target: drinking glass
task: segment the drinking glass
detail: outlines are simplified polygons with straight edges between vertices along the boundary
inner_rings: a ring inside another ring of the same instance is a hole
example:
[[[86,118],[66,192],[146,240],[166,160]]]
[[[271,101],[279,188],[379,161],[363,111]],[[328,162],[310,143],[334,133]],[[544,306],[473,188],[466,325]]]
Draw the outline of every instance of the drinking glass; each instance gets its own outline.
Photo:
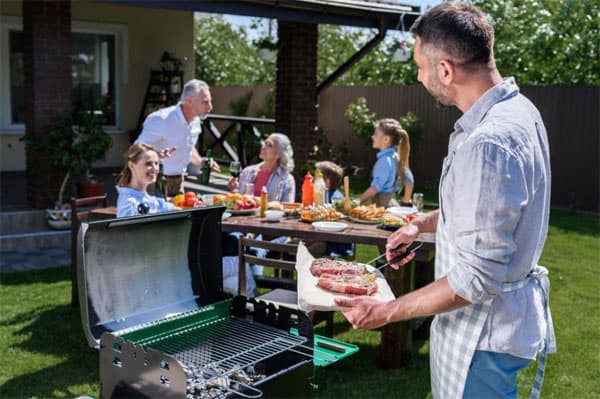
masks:
[[[423,193],[414,193],[413,196],[412,201],[413,199],[413,205],[417,210],[419,212],[423,212],[423,202],[424,198]]]
[[[254,197],[254,184],[252,183],[245,183],[244,186],[244,191],[241,193],[249,196]]]
[[[241,164],[239,161],[235,161],[235,160],[230,163],[229,168],[230,173],[233,177],[238,178],[240,174],[241,170]]]

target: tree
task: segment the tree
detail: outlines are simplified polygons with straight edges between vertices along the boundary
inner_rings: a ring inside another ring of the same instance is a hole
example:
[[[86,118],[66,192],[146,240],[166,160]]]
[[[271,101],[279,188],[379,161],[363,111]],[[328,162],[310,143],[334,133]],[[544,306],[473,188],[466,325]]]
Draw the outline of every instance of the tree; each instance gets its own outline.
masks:
[[[338,85],[367,85],[365,86],[412,84],[416,83],[416,68],[413,62],[395,62],[391,60],[394,51],[398,45],[397,40],[389,35],[333,84]],[[318,80],[322,81],[360,49],[365,44],[377,33],[368,29],[353,29],[334,25],[319,25],[318,59]]]
[[[600,84],[599,38],[600,34],[600,6],[597,0],[473,0],[474,4],[487,13],[494,23],[495,35],[495,55],[498,67],[504,76],[514,76],[520,84],[542,85],[559,84]]]
[[[265,84],[273,83],[275,76],[275,62],[265,62],[258,57],[256,47],[251,45],[246,30],[242,27],[235,29],[228,22],[217,16],[210,16],[196,21],[195,25],[196,67],[196,77],[204,80],[210,85],[224,86],[231,85],[242,85]]]

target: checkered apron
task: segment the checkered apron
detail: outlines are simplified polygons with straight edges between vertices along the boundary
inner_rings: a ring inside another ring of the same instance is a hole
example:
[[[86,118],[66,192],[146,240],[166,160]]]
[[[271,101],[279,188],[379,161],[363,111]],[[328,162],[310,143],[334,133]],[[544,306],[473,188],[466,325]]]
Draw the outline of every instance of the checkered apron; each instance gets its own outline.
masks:
[[[442,399],[457,398],[462,398],[466,380],[472,358],[480,337],[483,326],[489,312],[493,299],[489,299],[483,303],[470,305],[454,311],[439,314],[435,317],[431,326],[430,349],[431,379],[433,397]],[[539,360],[537,373],[531,394],[530,399],[538,398],[540,393],[543,381],[546,353],[556,351],[555,340],[548,303],[549,283],[547,269],[537,265],[523,280],[504,284],[504,293],[525,287],[531,279],[535,279],[544,292],[547,326],[546,343]],[[457,260],[456,248],[450,228],[445,222],[442,198],[440,194],[440,214],[438,221],[436,236],[436,243],[435,276],[436,280],[445,276]],[[454,156],[453,151],[444,161],[439,193],[442,193],[442,186]]]

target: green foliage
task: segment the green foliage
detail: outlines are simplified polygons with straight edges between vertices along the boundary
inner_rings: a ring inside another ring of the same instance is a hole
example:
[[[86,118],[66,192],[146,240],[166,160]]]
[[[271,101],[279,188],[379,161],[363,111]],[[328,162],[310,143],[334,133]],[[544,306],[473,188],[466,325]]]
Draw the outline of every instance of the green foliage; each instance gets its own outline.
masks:
[[[479,7],[490,16],[494,24],[495,34],[495,56],[499,70],[505,76],[515,76],[518,83],[537,85],[566,84],[600,84],[600,58],[599,49],[600,27],[600,3],[596,0],[473,0],[474,4]]]
[[[415,66],[413,62],[395,62],[391,60],[393,52],[397,47],[397,43],[393,38],[388,37],[372,50],[363,58],[354,65],[333,84],[336,85],[361,85],[365,86],[386,85],[415,84],[417,75]],[[362,29],[353,29],[332,25],[319,25],[318,55],[318,80],[322,81],[353,55],[376,34],[376,32]]]
[[[354,130],[366,146],[370,147],[372,143],[371,138],[375,125],[378,120],[377,114],[369,110],[365,97],[359,97],[355,103],[349,104],[345,112],[346,117],[352,126]],[[397,118],[401,125],[407,132],[409,136],[411,145],[411,151],[416,151],[422,144],[423,140],[424,124],[415,114],[410,112],[405,115]]]
[[[260,59],[257,54],[257,48],[249,43],[245,28],[234,29],[229,23],[218,17],[210,16],[196,21],[195,25],[196,69],[196,76],[211,85],[223,86],[232,85],[247,85],[273,83],[275,76],[275,61],[267,62]]]
[[[63,195],[67,179],[74,173],[83,173],[88,177],[93,163],[103,158],[112,144],[112,139],[103,127],[105,120],[103,113],[91,110],[87,111],[79,111],[73,116],[67,113],[59,113],[54,123],[48,126],[47,134],[41,137],[36,137],[26,134],[21,140],[37,152],[51,155],[52,164],[66,173],[59,192],[58,204],[62,204]],[[99,102],[98,107],[103,106]]]
[[[375,112],[370,112],[365,97],[359,97],[356,102],[349,105],[344,114],[352,126],[354,130],[366,146],[370,149],[371,143],[371,136],[373,133],[374,127],[377,120],[377,116]]]
[[[411,151],[417,151],[421,146],[423,141],[424,133],[424,124],[414,113],[408,112],[405,116],[399,117],[398,120],[403,128],[407,131],[410,139]]]

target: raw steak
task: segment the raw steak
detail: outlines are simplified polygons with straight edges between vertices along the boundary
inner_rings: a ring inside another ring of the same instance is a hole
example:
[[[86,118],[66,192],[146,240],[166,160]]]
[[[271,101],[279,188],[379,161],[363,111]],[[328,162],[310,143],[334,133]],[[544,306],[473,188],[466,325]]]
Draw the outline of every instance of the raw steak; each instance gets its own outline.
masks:
[[[311,274],[318,277],[323,274],[340,275],[344,274],[347,275],[360,275],[364,274],[364,266],[356,263],[337,260],[321,258],[313,260],[310,269]]]
[[[372,295],[376,293],[377,289],[377,284],[375,280],[367,277],[366,275],[339,275],[323,274],[319,277],[318,286],[327,290],[346,294],[363,295]]]

